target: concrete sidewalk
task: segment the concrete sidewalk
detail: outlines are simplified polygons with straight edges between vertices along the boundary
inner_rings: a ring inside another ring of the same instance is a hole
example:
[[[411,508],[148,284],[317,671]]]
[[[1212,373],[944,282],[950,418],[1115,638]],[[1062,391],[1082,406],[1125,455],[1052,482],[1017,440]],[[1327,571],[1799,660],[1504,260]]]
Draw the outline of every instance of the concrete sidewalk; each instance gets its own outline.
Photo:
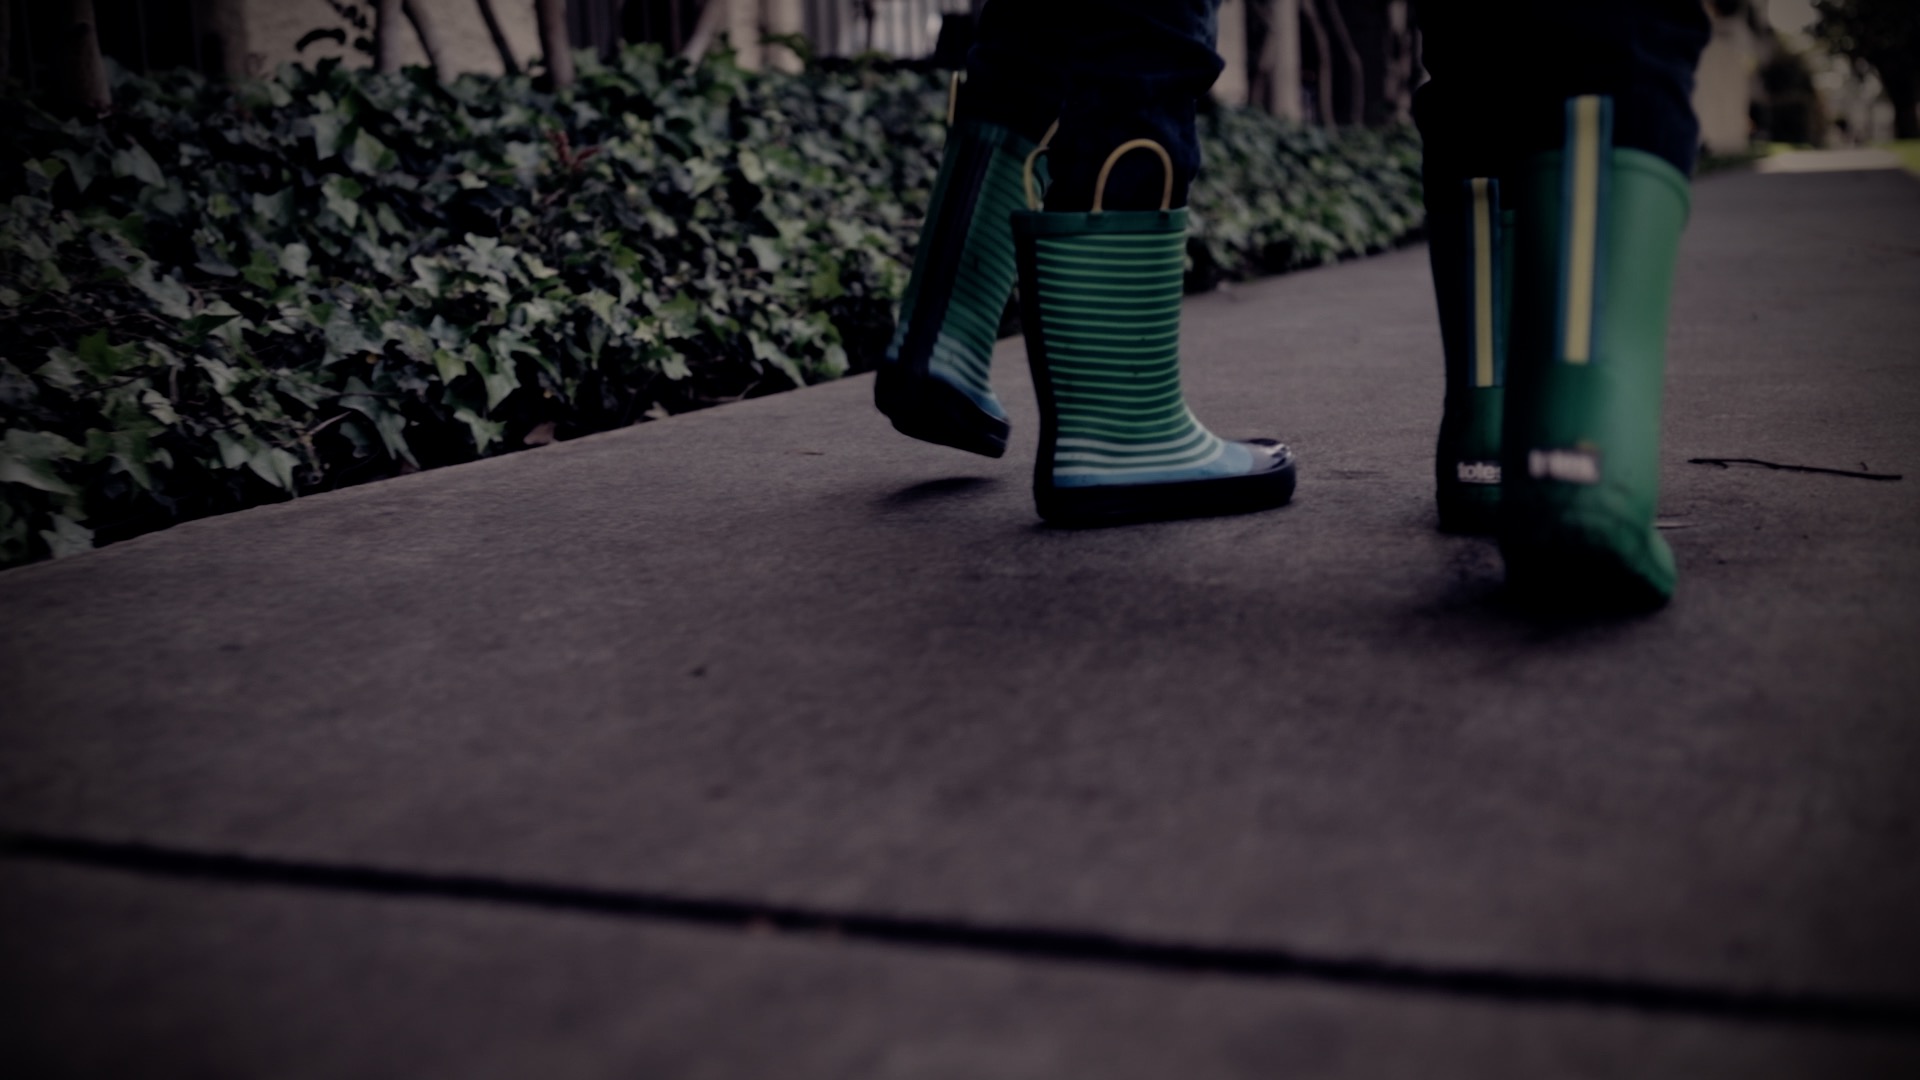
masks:
[[[901,440],[871,410],[864,378],[179,528],[74,559],[0,574],[0,830],[62,841],[0,852],[0,1056],[68,1074],[839,1076],[1897,1076],[1920,1070],[1920,544],[1920,181],[1885,171],[1722,176],[1701,182],[1681,268],[1671,362],[1663,516],[1683,572],[1674,606],[1647,620],[1542,624],[1506,609],[1491,546],[1434,532],[1429,481],[1441,366],[1421,250],[1196,297],[1187,307],[1190,392],[1197,413],[1223,434],[1281,434],[1303,462],[1296,505],[1262,516],[1082,532],[1040,527],[1027,488],[1036,419],[1017,341],[996,357],[1017,438],[1000,463]],[[1906,475],[1897,483],[1687,461],[1728,457]]]

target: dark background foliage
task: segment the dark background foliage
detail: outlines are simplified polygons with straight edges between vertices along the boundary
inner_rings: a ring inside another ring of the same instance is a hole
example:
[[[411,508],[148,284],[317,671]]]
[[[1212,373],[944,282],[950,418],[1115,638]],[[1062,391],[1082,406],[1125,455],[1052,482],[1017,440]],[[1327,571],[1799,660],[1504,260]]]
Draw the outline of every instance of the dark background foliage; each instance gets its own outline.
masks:
[[[183,72],[118,80],[116,113],[95,124],[56,119],[15,98],[0,119],[0,483],[0,565],[68,553],[203,515],[530,446],[870,368],[885,346],[943,140],[944,82],[925,73],[856,67],[794,75],[742,73],[724,54],[694,65],[639,46],[583,73],[557,98],[523,77],[465,77],[443,86],[422,69],[382,76],[326,64],[232,87]],[[1419,228],[1418,145],[1407,130],[1332,132],[1284,127],[1261,113],[1223,109],[1206,116],[1207,173],[1193,192],[1192,286],[1379,250]]]
[[[1895,139],[1920,139],[1920,4],[1912,0],[1814,0],[1818,20],[1813,32],[1831,51],[1872,68],[1881,80],[1883,91],[1894,109]]]

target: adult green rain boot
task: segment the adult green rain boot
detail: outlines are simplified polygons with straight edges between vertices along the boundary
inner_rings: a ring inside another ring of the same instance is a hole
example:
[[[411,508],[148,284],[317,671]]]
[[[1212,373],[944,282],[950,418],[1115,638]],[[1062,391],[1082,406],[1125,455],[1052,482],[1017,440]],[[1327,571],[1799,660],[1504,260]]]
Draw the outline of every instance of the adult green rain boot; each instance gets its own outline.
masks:
[[[1134,140],[1113,151],[1099,175],[1091,213],[1045,212],[1035,208],[1014,215],[1023,327],[1043,421],[1034,485],[1038,512],[1049,524],[1090,525],[1251,512],[1285,505],[1294,490],[1295,472],[1291,450],[1274,440],[1223,441],[1199,423],[1187,407],[1180,385],[1178,343],[1188,212],[1171,208],[1172,166],[1164,148],[1149,140]],[[1101,194],[1115,161],[1132,149],[1155,150],[1168,175],[1160,211],[1104,211]]]
[[[1566,147],[1528,162],[1518,181],[1526,187],[1518,208],[1512,350],[1504,432],[1502,513],[1499,534],[1510,586],[1529,603],[1570,610],[1646,610],[1665,604],[1676,582],[1674,558],[1655,526],[1666,332],[1677,246],[1689,209],[1688,180],[1673,166],[1652,154],[1611,146],[1611,100],[1590,95],[1568,101]]]
[[[1435,459],[1436,489],[1440,528],[1448,533],[1489,534],[1495,531],[1501,488],[1501,442],[1512,262],[1512,211],[1503,205],[1499,181],[1492,178],[1473,178],[1427,190],[1429,249],[1445,357],[1445,399]]]
[[[875,404],[900,432],[911,437],[996,458],[1004,454],[1009,432],[1008,416],[990,387],[990,361],[1002,316],[1011,297],[1016,274],[1008,217],[1023,206],[1023,169],[1037,145],[1008,128],[964,118],[951,125],[895,335],[875,375]]]

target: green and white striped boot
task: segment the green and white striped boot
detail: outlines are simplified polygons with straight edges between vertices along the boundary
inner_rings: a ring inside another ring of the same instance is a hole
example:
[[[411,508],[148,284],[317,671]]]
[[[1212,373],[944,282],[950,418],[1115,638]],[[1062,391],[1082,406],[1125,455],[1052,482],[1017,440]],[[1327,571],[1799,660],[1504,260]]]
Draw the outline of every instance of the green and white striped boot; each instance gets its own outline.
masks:
[[[915,438],[996,458],[1004,454],[1009,431],[1008,416],[990,387],[990,362],[1001,319],[1012,293],[1016,273],[1008,219],[1023,204],[1023,167],[1037,146],[1007,127],[963,119],[951,126],[895,335],[876,374],[875,403],[899,431]]]
[[[1014,214],[1023,326],[1043,423],[1034,483],[1038,513],[1051,524],[1081,525],[1242,513],[1278,507],[1290,499],[1296,479],[1290,449],[1272,440],[1224,441],[1199,423],[1188,408],[1180,385],[1178,344],[1187,224],[1186,209],[1171,209],[1171,164],[1164,149],[1146,139],[1117,148],[1101,171],[1091,213],[1024,211]],[[1136,147],[1158,150],[1169,175],[1160,211],[1102,211],[1100,195],[1115,160]]]
[[[1513,335],[1504,435],[1505,450],[1500,541],[1509,583],[1527,601],[1565,609],[1648,609],[1665,603],[1676,582],[1675,560],[1655,528],[1666,332],[1678,242],[1689,211],[1688,181],[1673,165],[1649,153],[1611,146],[1611,100],[1590,95],[1568,101],[1566,147],[1528,162],[1518,181],[1526,187],[1517,218]]]
[[[1441,529],[1448,532],[1483,534],[1494,532],[1500,500],[1502,416],[1512,273],[1512,212],[1502,204],[1500,182],[1491,178],[1475,178],[1427,190],[1429,248],[1445,358],[1445,400],[1435,460],[1437,502]]]

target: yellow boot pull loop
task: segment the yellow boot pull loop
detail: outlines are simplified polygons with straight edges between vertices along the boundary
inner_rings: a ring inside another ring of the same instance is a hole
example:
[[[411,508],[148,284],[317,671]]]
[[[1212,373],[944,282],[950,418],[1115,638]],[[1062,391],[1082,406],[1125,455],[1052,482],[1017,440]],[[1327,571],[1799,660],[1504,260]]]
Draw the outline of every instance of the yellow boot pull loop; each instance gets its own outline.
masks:
[[[1023,171],[1023,180],[1028,210],[1041,210],[1041,202],[1035,190],[1033,173],[1035,165],[1040,154],[1046,151],[1059,126],[1058,119],[1049,126],[1039,143],[1026,159]]]
[[[1153,140],[1141,138],[1123,143],[1109,155],[1097,177],[1091,213],[1098,214],[1103,212],[1104,191],[1113,167],[1122,156],[1135,149],[1150,149],[1158,155],[1163,166],[1164,174],[1163,192],[1160,210],[1165,211],[1170,209],[1173,186],[1173,166],[1169,153],[1162,145]]]
[[[963,81],[964,73],[956,70],[952,75],[950,81],[946,117],[947,126],[951,127],[955,122],[957,115],[957,106],[960,87]]]

